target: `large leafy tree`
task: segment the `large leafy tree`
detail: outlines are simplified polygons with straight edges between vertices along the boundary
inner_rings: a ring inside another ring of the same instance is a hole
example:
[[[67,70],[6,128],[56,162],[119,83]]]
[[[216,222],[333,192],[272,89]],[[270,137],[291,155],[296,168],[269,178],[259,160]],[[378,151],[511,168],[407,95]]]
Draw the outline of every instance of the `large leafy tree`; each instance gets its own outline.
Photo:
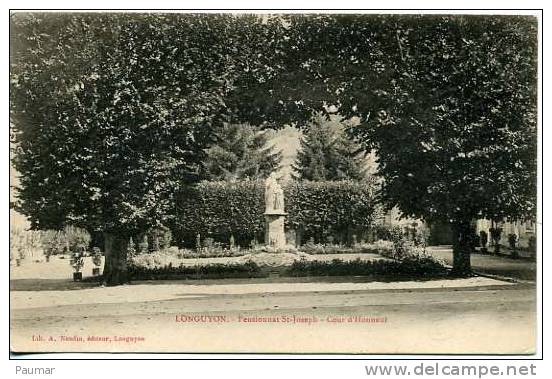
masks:
[[[382,194],[389,206],[399,206],[405,215],[451,222],[455,231],[454,268],[459,273],[469,272],[470,222],[477,217],[521,219],[535,214],[536,140],[536,21],[529,17],[483,16],[297,15],[256,17],[248,16],[148,15],[25,15],[12,18],[11,82],[12,123],[16,129],[17,167],[22,174],[19,206],[37,227],[68,222],[126,235],[168,215],[174,188],[197,179],[198,161],[213,139],[212,131],[224,122],[245,122],[270,128],[289,123],[300,125],[308,121],[313,112],[332,104],[345,117],[360,116],[361,122],[354,131],[367,150],[375,149],[383,182]],[[107,269],[125,272],[118,260]]]
[[[214,139],[213,130],[238,112],[239,102],[233,100],[233,93],[255,90],[254,83],[265,81],[272,75],[267,63],[277,65],[278,57],[267,57],[274,49],[272,35],[281,27],[280,23],[251,16],[135,14],[38,14],[20,13],[11,15],[10,120],[14,129],[16,149],[15,166],[22,176],[18,194],[18,208],[29,217],[34,228],[60,228],[68,223],[104,233],[106,245],[105,281],[110,285],[126,282],[126,246],[130,237],[141,233],[158,223],[164,223],[171,214],[175,192],[181,187],[198,180],[199,167],[205,150]]]
[[[534,218],[536,209],[537,45],[537,21],[532,17],[480,16],[321,16],[310,19],[294,15],[289,21],[296,45],[293,50],[298,54],[294,82],[308,81],[319,91],[313,99],[321,98],[337,107],[342,114],[359,116],[363,122],[356,128],[356,134],[368,148],[376,151],[380,174],[384,180],[382,195],[389,206],[398,206],[405,215],[451,223],[454,234],[454,271],[460,274],[469,273],[472,231],[471,223],[475,218],[508,219]],[[291,104],[297,104],[304,89],[300,84],[288,87]]]
[[[353,140],[346,135],[346,126],[341,117],[333,115],[329,118],[319,112],[307,126],[301,141],[300,148],[293,168],[298,179],[314,181],[345,180],[358,180],[365,179],[364,154],[363,149]]]
[[[201,173],[202,178],[213,181],[222,180],[255,179],[268,177],[273,171],[278,169],[282,159],[282,154],[271,146],[268,133],[248,124],[229,124],[225,123],[215,131],[216,142],[206,150],[206,156],[203,162]]]

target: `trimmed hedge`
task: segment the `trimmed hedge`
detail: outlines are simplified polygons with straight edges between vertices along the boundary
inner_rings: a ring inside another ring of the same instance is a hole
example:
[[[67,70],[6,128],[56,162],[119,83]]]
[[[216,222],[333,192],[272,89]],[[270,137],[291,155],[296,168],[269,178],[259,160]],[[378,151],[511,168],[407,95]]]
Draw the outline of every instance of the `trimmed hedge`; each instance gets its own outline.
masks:
[[[243,264],[212,264],[201,266],[173,266],[170,264],[164,267],[152,268],[134,265],[129,265],[129,275],[131,280],[166,280],[189,279],[211,279],[234,278],[253,278],[267,276],[254,262],[249,261]]]
[[[355,236],[359,237],[374,226],[380,215],[380,210],[375,197],[376,187],[374,181],[368,179],[362,182],[352,181],[334,181],[320,182],[298,181],[288,183],[285,188],[286,204],[286,210],[289,214],[286,220],[287,224],[301,234],[302,243],[310,239],[317,243],[327,243],[330,238],[335,242],[350,244],[354,242]]]
[[[441,264],[430,257],[409,257],[399,261],[380,259],[371,261],[367,261],[359,259],[352,261],[343,261],[339,259],[335,259],[330,262],[312,261],[295,261],[286,273],[291,276],[383,276],[395,279],[396,277],[418,278],[445,277],[448,273],[447,269]]]
[[[198,233],[202,239],[212,238],[225,244],[229,244],[230,236],[234,236],[236,244],[248,247],[252,241],[263,242],[264,236],[264,181],[233,181],[231,182],[202,182],[194,186],[183,189],[177,198],[175,216],[171,226],[175,240],[180,247],[194,247]],[[371,179],[361,183],[352,181],[326,182],[292,181],[284,185],[286,218],[286,229],[293,229],[301,235],[302,242],[312,239],[316,242],[326,242],[330,238],[336,242],[344,242],[351,243],[355,234],[359,235],[374,225],[381,213],[375,198],[375,184]]]
[[[231,182],[201,182],[194,186],[184,189],[179,195],[176,202],[176,215],[172,227],[173,237],[180,247],[195,247],[198,233],[201,239],[212,238],[220,242],[228,243],[232,234],[237,244],[242,245],[247,245],[253,240],[262,238],[264,227],[264,184],[260,181],[235,181]]]

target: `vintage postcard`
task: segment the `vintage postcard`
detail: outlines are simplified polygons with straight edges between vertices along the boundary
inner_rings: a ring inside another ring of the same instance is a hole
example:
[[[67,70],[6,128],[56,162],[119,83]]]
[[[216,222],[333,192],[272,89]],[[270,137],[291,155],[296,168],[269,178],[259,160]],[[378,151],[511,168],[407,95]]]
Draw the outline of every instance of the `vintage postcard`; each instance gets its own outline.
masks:
[[[12,353],[58,352],[438,354],[534,354],[537,350],[537,296],[540,226],[537,216],[538,56],[539,19],[536,15],[345,13],[242,13],[14,11],[10,13],[10,342]]]

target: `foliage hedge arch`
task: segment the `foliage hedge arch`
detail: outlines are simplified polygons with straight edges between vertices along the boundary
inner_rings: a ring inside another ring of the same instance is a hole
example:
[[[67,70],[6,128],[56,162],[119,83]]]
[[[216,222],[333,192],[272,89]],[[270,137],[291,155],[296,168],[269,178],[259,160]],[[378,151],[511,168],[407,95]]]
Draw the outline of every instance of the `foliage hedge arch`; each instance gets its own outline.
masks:
[[[237,244],[247,246],[254,240],[263,243],[264,233],[264,183],[260,181],[222,181],[220,182],[202,182],[182,190],[176,200],[175,215],[171,226],[175,241],[179,246],[186,247],[195,246],[198,233],[203,239],[210,238],[227,244],[232,234]],[[284,185],[286,216],[286,230],[294,230],[302,236],[302,243],[311,237],[317,242],[326,242],[329,237],[335,241],[350,242],[353,234],[358,234],[372,227],[380,217],[380,210],[376,200],[376,185],[371,179],[362,182],[348,181],[325,182],[291,181]]]

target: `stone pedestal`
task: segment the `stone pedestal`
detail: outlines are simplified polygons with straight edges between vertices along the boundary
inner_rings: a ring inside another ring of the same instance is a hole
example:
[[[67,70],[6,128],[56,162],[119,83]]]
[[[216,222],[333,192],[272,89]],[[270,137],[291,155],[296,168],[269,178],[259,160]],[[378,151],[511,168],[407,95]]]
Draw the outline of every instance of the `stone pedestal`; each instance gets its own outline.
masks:
[[[268,211],[264,213],[265,217],[265,244],[272,247],[277,248],[281,248],[285,247],[286,243],[286,239],[284,229],[284,225],[285,217],[287,213],[280,211]]]

